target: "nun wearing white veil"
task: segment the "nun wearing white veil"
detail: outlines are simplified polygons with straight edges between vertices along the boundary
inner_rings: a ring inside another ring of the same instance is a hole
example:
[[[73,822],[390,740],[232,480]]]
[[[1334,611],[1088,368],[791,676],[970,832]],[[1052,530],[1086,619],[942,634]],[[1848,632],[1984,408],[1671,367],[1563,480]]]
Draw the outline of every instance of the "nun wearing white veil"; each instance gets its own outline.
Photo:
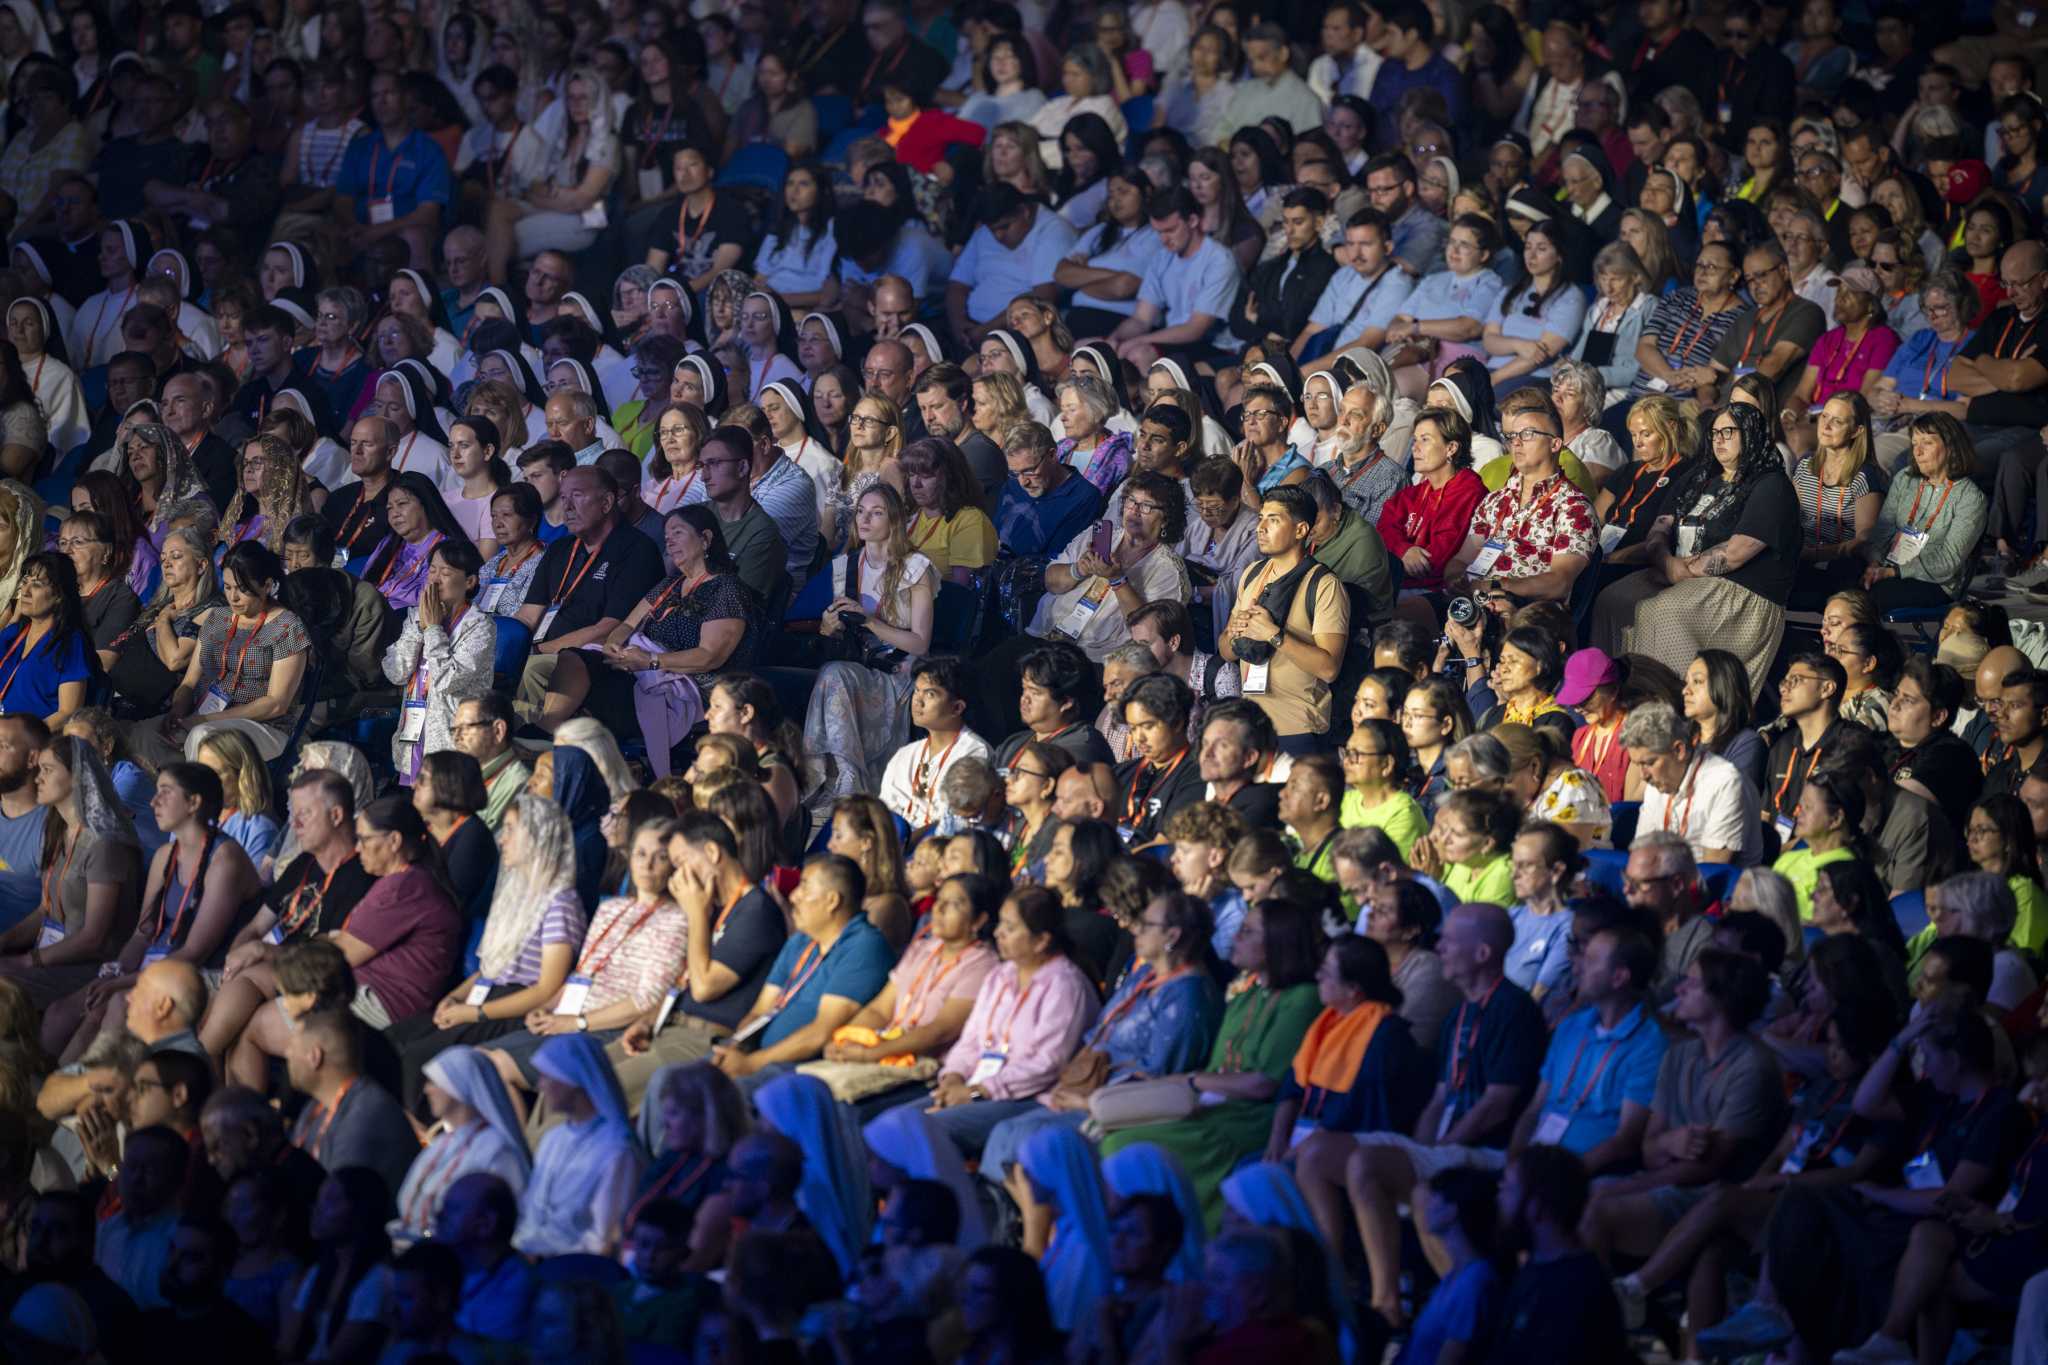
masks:
[[[1109,1265],[1109,1216],[1098,1162],[1090,1143],[1073,1129],[1049,1127],[1035,1130],[1022,1144],[1009,1187],[1025,1214],[1024,1250],[1038,1258],[1054,1320],[1061,1331],[1073,1333],[1098,1299],[1112,1291],[1114,1281]]]
[[[639,395],[640,384],[632,371],[633,360],[604,339],[612,330],[608,322],[585,295],[578,291],[568,291],[561,297],[560,306],[563,310],[572,310],[583,318],[601,338],[598,350],[590,366],[603,390],[607,402],[614,411]]]
[[[318,482],[330,494],[361,479],[352,471],[347,450],[332,439],[316,431],[315,441],[311,449],[301,453],[301,465],[309,477]],[[287,388],[277,392],[272,400],[274,408],[287,406],[312,422],[313,416],[310,402],[302,391],[296,388]]]
[[[645,1158],[631,1127],[625,1097],[601,1043],[589,1033],[552,1035],[533,1053],[532,1062],[548,1112],[565,1116],[539,1143],[513,1243],[520,1252],[537,1257],[582,1253],[609,1256],[614,1252]]]
[[[1236,443],[1228,431],[1202,400],[1202,391],[1193,385],[1187,372],[1178,361],[1163,358],[1153,362],[1147,373],[1148,380],[1152,373],[1159,373],[1172,382],[1173,386],[1195,396],[1198,407],[1202,407],[1200,437],[1197,444],[1204,455],[1231,456]]]
[[[1168,1279],[1183,1282],[1198,1280],[1202,1271],[1205,1217],[1201,1203],[1178,1161],[1167,1151],[1153,1143],[1135,1143],[1102,1161],[1102,1176],[1107,1188],[1119,1200],[1143,1194],[1162,1195],[1172,1200],[1181,1216],[1183,1231],[1182,1243],[1167,1271]]]
[[[28,377],[47,425],[50,445],[61,457],[88,439],[91,433],[91,419],[77,375],[64,359],[64,339],[55,315],[43,299],[25,294],[9,304],[7,335],[15,343],[24,374]],[[25,345],[40,333],[41,340]]]
[[[444,1049],[424,1066],[426,1100],[439,1125],[439,1132],[413,1162],[397,1196],[398,1217],[388,1229],[395,1240],[410,1243],[430,1236],[447,1191],[460,1177],[481,1171],[501,1177],[517,1196],[525,1190],[533,1166],[518,1116],[496,1070],[472,1047],[455,1044]]]
[[[860,1134],[850,1109],[834,1100],[828,1087],[815,1077],[790,1073],[764,1084],[754,1093],[754,1105],[763,1123],[798,1145],[805,1155],[804,1172],[797,1196],[798,1207],[826,1245],[850,1283],[858,1275],[860,1251],[868,1242],[873,1208]]]
[[[982,1205],[955,1144],[944,1136],[920,1105],[902,1105],[886,1111],[863,1128],[865,1143],[873,1158],[901,1172],[908,1179],[937,1181],[952,1190],[958,1206],[959,1224],[954,1244],[963,1252],[972,1251],[987,1242],[987,1228]]]

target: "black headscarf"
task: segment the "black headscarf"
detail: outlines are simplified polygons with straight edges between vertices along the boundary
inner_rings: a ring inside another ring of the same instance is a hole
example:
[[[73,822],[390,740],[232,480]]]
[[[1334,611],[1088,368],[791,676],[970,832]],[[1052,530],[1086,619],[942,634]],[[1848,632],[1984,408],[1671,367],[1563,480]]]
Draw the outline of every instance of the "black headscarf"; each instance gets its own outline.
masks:
[[[1730,403],[1714,411],[1705,425],[1709,450],[1679,481],[1669,505],[1679,516],[1687,516],[1702,496],[1711,500],[1699,515],[1704,523],[1700,543],[1703,549],[1726,540],[1752,489],[1773,471],[1783,474],[1784,463],[1771,437],[1767,416],[1761,409],[1746,403]],[[1734,481],[1729,481],[1711,451],[1712,427],[1724,414],[1735,422],[1740,436],[1741,452]]]

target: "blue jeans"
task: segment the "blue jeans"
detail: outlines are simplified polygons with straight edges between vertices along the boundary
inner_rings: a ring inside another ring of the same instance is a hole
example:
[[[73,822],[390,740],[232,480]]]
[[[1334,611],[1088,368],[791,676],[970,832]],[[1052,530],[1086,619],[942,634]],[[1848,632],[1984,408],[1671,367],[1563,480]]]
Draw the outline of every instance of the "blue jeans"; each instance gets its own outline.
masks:
[[[1058,1112],[1034,1102],[1030,1111],[1007,1119],[998,1124],[985,1140],[979,1172],[983,1179],[1000,1184],[1007,1165],[1017,1160],[1026,1141],[1036,1132],[1055,1127],[1063,1127],[1078,1131],[1088,1116],[1085,1111]]]
[[[980,1157],[992,1132],[1005,1120],[1041,1107],[1033,1100],[981,1100],[933,1112],[930,1117],[967,1160]],[[921,1095],[909,1103],[923,1109],[930,1105],[930,1097]]]

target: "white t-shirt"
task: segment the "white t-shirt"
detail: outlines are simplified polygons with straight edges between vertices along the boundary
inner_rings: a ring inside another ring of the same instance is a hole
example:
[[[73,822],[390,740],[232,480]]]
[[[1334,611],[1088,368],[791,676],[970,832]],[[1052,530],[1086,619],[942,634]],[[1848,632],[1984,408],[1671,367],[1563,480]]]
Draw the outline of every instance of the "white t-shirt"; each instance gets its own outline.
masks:
[[[1080,603],[1089,596],[1091,587],[1103,587],[1093,579],[1085,579],[1066,592],[1041,598],[1028,633],[1041,638],[1067,638],[1075,640],[1093,663],[1101,663],[1111,650],[1130,639],[1124,612],[1114,591],[1102,591],[1096,606],[1084,619],[1075,615]],[[1171,549],[1161,544],[1126,574],[1137,592],[1147,603],[1164,599],[1186,604],[1191,597],[1191,584],[1183,560]],[[1074,538],[1055,561],[1071,570],[1093,543],[1093,524]],[[1125,534],[1119,529],[1112,540],[1112,549],[1121,544]]]
[[[1699,750],[1673,795],[1645,783],[1637,832],[1668,829],[1682,834],[1697,859],[1704,861],[1704,849],[1735,849],[1737,865],[1746,867],[1758,865],[1762,858],[1761,822],[1754,813],[1761,808],[1758,796],[1734,764],[1717,755]]]
[[[914,830],[925,826],[945,812],[939,792],[944,775],[966,758],[992,759],[991,745],[970,729],[963,728],[952,743],[933,745],[927,737],[914,740],[897,750],[886,765],[878,796],[890,810],[906,819]],[[920,765],[926,765],[923,783],[916,782]]]

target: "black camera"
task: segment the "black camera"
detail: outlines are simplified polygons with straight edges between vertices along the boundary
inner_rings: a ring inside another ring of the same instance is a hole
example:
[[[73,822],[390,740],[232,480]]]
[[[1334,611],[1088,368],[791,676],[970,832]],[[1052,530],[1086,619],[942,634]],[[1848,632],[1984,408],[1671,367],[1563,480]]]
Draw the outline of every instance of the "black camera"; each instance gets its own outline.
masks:
[[[1470,628],[1478,624],[1482,617],[1482,608],[1472,596],[1461,596],[1450,599],[1446,605],[1446,616],[1449,621],[1462,627]]]

